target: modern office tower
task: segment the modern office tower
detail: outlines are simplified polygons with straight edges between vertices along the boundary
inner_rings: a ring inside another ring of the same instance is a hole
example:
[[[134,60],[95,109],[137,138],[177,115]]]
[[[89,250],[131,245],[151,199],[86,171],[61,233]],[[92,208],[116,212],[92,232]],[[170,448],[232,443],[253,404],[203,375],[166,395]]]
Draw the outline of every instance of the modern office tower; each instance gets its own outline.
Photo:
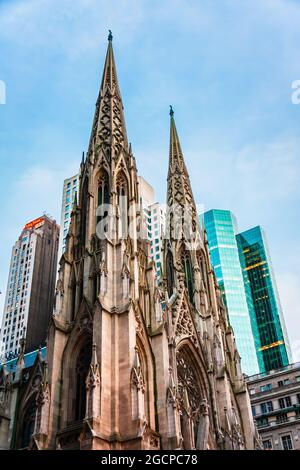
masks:
[[[73,176],[64,180],[63,189],[62,201],[61,214],[61,230],[59,243],[58,258],[58,263],[63,252],[64,253],[66,245],[66,235],[67,235],[70,223],[72,209],[75,196],[76,192],[78,196],[79,186],[79,173]]]
[[[290,348],[281,306],[268,247],[265,235],[261,227],[258,226],[237,235],[237,239],[239,250],[240,260],[243,272],[247,299],[256,349],[260,372],[265,372],[285,366],[292,362]]]
[[[13,247],[12,251],[8,282],[4,309],[3,313],[0,343],[0,354],[3,360],[18,354],[21,339],[26,338],[26,352],[36,349],[45,341],[48,323],[53,308],[58,248],[59,232],[59,226],[55,223],[57,222],[44,215],[25,225],[18,239]]]
[[[140,191],[141,202],[144,212],[148,238],[151,243],[151,257],[155,263],[157,278],[160,279],[161,273],[162,247],[164,231],[165,231],[165,209],[157,202],[155,202],[155,193],[153,187],[143,178],[139,176],[138,179]]]
[[[242,272],[240,264],[238,248],[236,238],[237,224],[234,216],[229,210],[211,210],[206,212],[200,217],[204,223],[207,235],[211,260],[220,289],[223,295],[223,299],[228,310],[230,323],[234,329],[237,346],[241,359],[242,371],[248,375],[256,374],[259,371],[251,325],[249,312],[246,297]]]

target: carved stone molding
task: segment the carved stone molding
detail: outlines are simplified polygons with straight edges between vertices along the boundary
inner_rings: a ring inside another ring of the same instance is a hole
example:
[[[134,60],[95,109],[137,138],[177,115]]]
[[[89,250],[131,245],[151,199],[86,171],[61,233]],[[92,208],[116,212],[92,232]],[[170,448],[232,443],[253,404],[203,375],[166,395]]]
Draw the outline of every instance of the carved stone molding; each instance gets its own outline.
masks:
[[[190,337],[193,342],[198,347],[198,343],[194,328],[193,322],[191,318],[191,315],[184,301],[181,304],[179,316],[176,325],[175,334],[175,338]]]

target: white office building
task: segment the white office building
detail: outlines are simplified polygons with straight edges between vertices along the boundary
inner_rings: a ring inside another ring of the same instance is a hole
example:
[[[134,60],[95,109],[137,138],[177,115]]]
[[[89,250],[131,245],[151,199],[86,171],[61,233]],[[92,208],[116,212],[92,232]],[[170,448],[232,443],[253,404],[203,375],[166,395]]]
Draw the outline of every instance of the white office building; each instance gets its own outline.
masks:
[[[68,232],[75,195],[77,192],[77,198],[79,194],[79,173],[73,176],[64,180],[63,189],[62,201],[61,214],[61,230],[59,244],[58,263],[61,257],[65,250],[66,246],[66,237]]]
[[[140,176],[138,177],[141,201],[144,212],[148,238],[151,243],[151,257],[155,263],[158,280],[161,276],[161,265],[163,242],[163,237],[165,229],[165,210],[162,205],[155,201],[155,192],[152,186],[143,178]]]

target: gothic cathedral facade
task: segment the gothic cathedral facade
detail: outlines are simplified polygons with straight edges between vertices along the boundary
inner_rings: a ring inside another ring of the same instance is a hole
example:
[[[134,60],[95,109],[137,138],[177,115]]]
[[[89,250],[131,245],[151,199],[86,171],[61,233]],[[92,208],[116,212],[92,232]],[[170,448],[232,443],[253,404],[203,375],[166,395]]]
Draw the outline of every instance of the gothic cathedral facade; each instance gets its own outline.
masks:
[[[189,224],[199,241],[195,245],[188,242],[184,228],[177,230],[172,213],[167,221],[167,236],[164,242],[162,281],[158,284],[154,264],[150,257],[150,245],[143,233],[144,229],[143,211],[141,207],[136,164],[127,136],[123,108],[110,36],[88,150],[81,164],[79,194],[73,209],[66,250],[61,259],[54,312],[49,325],[46,362],[39,353],[19,396],[12,445],[17,448],[46,449],[149,449],[254,449],[257,445],[249,398],[234,337],[210,261],[205,231],[200,228],[191,186],[176,128],[172,108],[170,114],[170,142],[167,199],[168,206],[189,207]],[[10,388],[13,380],[22,380],[18,376],[10,379]],[[27,429],[30,418],[32,423],[31,432]],[[97,226],[104,228],[99,237]]]

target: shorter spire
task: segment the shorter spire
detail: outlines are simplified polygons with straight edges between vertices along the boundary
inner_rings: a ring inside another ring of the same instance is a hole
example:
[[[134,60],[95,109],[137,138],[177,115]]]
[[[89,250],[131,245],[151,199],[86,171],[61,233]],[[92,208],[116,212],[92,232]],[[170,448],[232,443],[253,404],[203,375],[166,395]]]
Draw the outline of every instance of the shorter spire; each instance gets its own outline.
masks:
[[[169,113],[172,118],[174,114],[174,111],[172,105],[170,105],[170,112]]]
[[[109,30],[108,41],[112,42],[113,38],[112,32],[113,31]]]

